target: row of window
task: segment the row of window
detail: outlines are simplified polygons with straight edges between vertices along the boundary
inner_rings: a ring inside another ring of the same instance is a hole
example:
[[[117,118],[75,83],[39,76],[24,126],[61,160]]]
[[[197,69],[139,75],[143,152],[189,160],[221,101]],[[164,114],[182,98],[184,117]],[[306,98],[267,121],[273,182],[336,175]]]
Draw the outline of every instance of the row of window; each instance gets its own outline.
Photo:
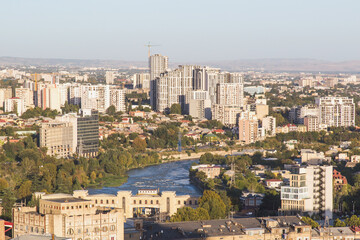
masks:
[[[99,233],[100,231],[104,232],[111,231],[115,231],[116,229],[115,225],[111,225],[109,228],[106,226],[100,227],[102,228],[98,227],[95,227],[94,230],[95,233]],[[67,233],[69,235],[74,235],[75,232],[73,228],[68,228]],[[92,231],[88,228],[87,227],[84,231],[84,233],[88,233]],[[81,234],[82,233],[82,229],[80,228],[77,229],[77,234]]]

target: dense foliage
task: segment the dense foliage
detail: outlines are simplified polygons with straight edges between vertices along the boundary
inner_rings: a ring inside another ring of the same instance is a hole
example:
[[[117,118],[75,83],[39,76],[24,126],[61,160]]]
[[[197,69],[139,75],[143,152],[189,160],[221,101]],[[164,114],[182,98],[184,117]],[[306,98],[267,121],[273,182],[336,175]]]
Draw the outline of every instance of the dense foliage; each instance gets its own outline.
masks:
[[[48,108],[47,108],[43,110],[43,109],[39,107],[34,107],[36,108],[31,108],[26,111],[22,114],[21,118],[26,119],[43,116],[43,117],[47,117],[54,118],[59,114],[57,110],[52,110]]]

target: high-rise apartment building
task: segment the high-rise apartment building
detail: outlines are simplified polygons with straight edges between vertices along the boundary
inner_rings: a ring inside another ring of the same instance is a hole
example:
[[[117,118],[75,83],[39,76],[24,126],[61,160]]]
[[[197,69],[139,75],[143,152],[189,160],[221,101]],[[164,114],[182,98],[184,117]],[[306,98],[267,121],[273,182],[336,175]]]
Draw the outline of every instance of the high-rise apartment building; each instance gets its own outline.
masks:
[[[105,76],[106,84],[110,85],[114,84],[114,81],[116,73],[113,71],[106,71]]]
[[[208,91],[196,90],[193,91],[191,91],[187,92],[186,97],[186,105],[187,110],[186,112],[190,115],[195,118],[204,119],[202,118],[211,119],[211,102],[210,100]]]
[[[217,84],[216,97],[216,104],[231,106],[238,107],[243,107],[243,87],[242,83],[219,83]]]
[[[238,124],[239,130],[239,141],[243,143],[248,144],[256,142],[258,139],[258,126],[259,122],[255,114],[255,112],[250,112],[247,111],[240,113]]]
[[[124,112],[126,111],[125,98],[126,90],[124,89],[111,89],[110,92],[111,97],[110,101],[110,105],[116,106],[115,107],[115,108],[117,112],[119,111]]]
[[[80,106],[81,106],[81,86],[77,85],[73,85],[69,87],[68,94],[68,100],[69,104]]]
[[[43,123],[40,128],[39,133],[39,143],[40,147],[47,147],[47,154],[51,156],[63,157],[65,158],[70,157],[74,154],[76,149],[74,147],[73,138],[74,130],[73,126],[71,122],[53,122],[49,123]]]
[[[264,129],[266,137],[267,136],[275,136],[276,134],[276,118],[271,116],[268,116],[262,119],[262,128]]]
[[[40,101],[41,107],[44,109],[48,108],[52,110],[56,110],[60,111],[61,110],[61,106],[60,101],[61,101],[60,96],[60,89],[55,86],[57,85],[47,85],[47,86],[41,89],[40,92],[41,96]]]
[[[281,209],[279,209],[279,214],[290,215],[301,213],[299,214],[319,215],[323,218],[327,217],[332,220],[333,214],[333,166],[328,166],[311,165],[304,167],[298,167],[293,169],[292,172],[289,186],[281,186]]]
[[[5,100],[12,98],[12,88],[1,88],[0,91],[0,106],[3,107],[4,105]]]
[[[134,89],[138,88],[143,89],[150,89],[150,73],[137,73],[132,76],[133,86]]]
[[[23,100],[24,102],[24,106],[27,108],[34,107],[33,96],[33,90],[32,92],[29,88],[25,88],[21,87],[22,88],[16,88],[15,91],[15,97],[17,97]]]
[[[188,91],[192,91],[193,87],[192,85],[193,81],[193,71],[195,67],[191,65],[183,65],[176,69],[171,71],[166,72],[161,74],[159,78],[156,79],[156,110],[161,112],[169,110],[173,104],[180,104],[183,110],[185,110],[185,102],[186,104],[185,97]]]
[[[289,113],[289,120],[294,123],[303,124],[304,124],[304,118],[307,116],[314,116],[319,117],[320,111],[319,112],[319,107],[316,105],[306,105],[304,106],[299,106],[291,108],[291,109]]]
[[[312,115],[304,117],[304,125],[305,125],[308,132],[315,131],[319,131],[319,117],[317,116],[310,116]]]
[[[319,108],[319,124],[325,124],[329,127],[344,127],[355,126],[355,104],[353,98],[343,97],[322,97],[315,100]]]
[[[110,105],[110,85],[81,85],[80,91],[81,99],[81,109],[95,109],[99,111],[100,112],[104,113]]]
[[[156,79],[160,77],[160,74],[165,72],[168,68],[168,58],[167,56],[163,56],[159,54],[155,54],[155,55],[150,56],[149,60],[150,74],[150,103],[153,109],[157,109],[157,105],[156,107],[157,102],[156,97],[157,99],[157,94],[156,89],[157,91],[156,84]]]
[[[26,110],[24,103],[24,100],[16,97],[11,98],[7,99],[6,99],[4,103],[4,111],[7,112],[14,112],[19,116],[21,116]]]
[[[243,86],[242,77],[236,73],[232,74],[228,73],[222,73],[218,75],[218,80],[219,82],[216,87],[216,102],[212,106],[212,113],[213,119],[220,121],[226,125],[237,125],[239,116],[243,109]]]

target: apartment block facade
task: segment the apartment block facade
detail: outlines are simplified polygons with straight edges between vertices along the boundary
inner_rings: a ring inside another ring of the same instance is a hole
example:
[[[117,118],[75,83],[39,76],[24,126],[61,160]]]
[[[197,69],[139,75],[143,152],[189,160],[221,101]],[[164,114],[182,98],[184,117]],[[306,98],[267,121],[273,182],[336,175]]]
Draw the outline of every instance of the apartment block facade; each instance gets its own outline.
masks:
[[[315,99],[320,111],[319,120],[320,124],[325,124],[329,127],[346,127],[355,126],[355,104],[353,98],[343,97],[324,97]]]
[[[50,123],[43,123],[39,130],[39,143],[40,147],[47,147],[47,154],[51,156],[56,156],[66,158],[71,156],[75,153],[76,149],[74,147],[73,138],[74,130],[73,126],[71,122],[54,122]]]
[[[289,186],[281,186],[281,209],[279,209],[279,213],[285,215],[301,214],[308,213],[310,216],[314,214],[331,219],[333,218],[333,167],[331,166],[310,165],[305,167],[299,167],[292,170]]]

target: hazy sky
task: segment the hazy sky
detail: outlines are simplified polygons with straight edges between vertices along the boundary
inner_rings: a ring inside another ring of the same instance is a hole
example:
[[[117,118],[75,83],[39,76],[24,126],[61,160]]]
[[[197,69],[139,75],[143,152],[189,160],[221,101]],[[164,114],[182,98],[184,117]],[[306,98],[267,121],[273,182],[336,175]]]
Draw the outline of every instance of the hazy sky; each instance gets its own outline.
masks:
[[[360,0],[0,0],[0,56],[93,59],[146,60],[148,50],[144,45],[149,41],[154,44],[161,44],[152,51],[169,56],[170,61],[202,61],[271,58],[311,58],[329,60],[351,60],[360,59]]]

